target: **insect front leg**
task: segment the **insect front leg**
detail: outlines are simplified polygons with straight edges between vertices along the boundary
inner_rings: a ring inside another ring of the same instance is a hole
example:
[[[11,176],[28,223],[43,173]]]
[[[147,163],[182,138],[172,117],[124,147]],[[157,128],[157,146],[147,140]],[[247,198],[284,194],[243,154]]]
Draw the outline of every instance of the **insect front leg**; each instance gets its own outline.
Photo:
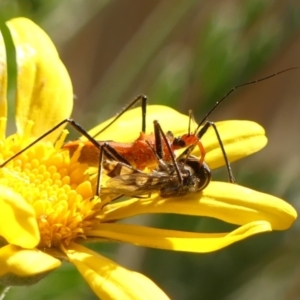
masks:
[[[214,122],[207,121],[201,129],[198,134],[199,139],[201,139],[203,135],[207,132],[208,128],[211,127],[214,129],[219,145],[223,155],[227,171],[228,172],[229,182],[234,183],[235,183],[235,178],[234,178],[230,162],[229,161],[227,154],[225,150],[224,145],[221,138],[218,130]]]

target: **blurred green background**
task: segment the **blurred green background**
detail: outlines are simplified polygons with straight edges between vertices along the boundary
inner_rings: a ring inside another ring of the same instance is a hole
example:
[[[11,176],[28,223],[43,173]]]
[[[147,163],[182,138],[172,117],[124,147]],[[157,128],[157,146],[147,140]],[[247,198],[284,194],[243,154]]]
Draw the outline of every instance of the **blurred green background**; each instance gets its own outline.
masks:
[[[138,94],[146,94],[151,104],[167,104],[185,113],[192,108],[197,120],[201,120],[207,110],[229,90],[235,85],[263,77],[286,68],[300,65],[300,1],[267,1],[250,0],[246,1],[156,0],[148,1],[130,0],[114,1],[110,0],[86,1],[73,0],[57,1],[27,0],[11,1],[0,1],[1,15],[6,19],[18,16],[29,17],[47,31],[57,47],[72,79],[76,96],[73,118],[85,127],[89,128],[113,115]],[[174,253],[166,251],[149,249],[128,245],[115,245],[95,246],[101,253],[129,268],[143,273],[151,278],[175,300],[209,299],[213,300],[262,299],[300,299],[299,221],[287,232],[275,232],[256,236],[218,252],[207,254]],[[263,151],[232,165],[238,183],[281,197],[299,207],[300,125],[300,70],[296,70],[234,92],[210,119],[214,121],[226,119],[244,119],[255,120],[265,127],[270,141]],[[73,266],[67,264],[32,287],[13,288],[4,299],[97,299]],[[212,220],[171,215],[139,218],[136,222],[171,228],[202,231],[227,231],[231,226]],[[217,170],[212,175],[227,181],[225,172]],[[172,121],[167,129],[172,130]]]

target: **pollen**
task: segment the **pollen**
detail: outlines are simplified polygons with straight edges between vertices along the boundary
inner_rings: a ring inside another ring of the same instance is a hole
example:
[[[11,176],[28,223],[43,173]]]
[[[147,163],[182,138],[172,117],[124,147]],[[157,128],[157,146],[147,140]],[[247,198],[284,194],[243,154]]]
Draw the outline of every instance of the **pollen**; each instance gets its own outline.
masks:
[[[99,217],[102,213],[100,199],[95,196],[96,182],[95,176],[91,177],[88,166],[84,164],[80,164],[76,159],[70,158],[69,152],[50,142],[39,141],[34,145],[11,160],[0,169],[0,184],[10,188],[15,192],[20,194],[35,210],[41,238],[39,248],[57,248],[66,246],[72,241],[79,238],[86,239],[86,232],[92,229],[99,221]],[[17,134],[11,136],[5,139],[0,139],[0,163],[4,162],[23,149],[27,145],[33,141],[26,132],[22,136]]]

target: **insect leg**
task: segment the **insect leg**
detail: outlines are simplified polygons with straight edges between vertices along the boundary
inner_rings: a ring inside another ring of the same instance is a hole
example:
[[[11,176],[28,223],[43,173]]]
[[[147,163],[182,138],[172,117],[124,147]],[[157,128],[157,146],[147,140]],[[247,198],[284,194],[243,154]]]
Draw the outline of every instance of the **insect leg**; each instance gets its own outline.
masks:
[[[23,149],[17,153],[12,156],[0,165],[0,168],[4,167],[4,166],[12,160],[17,157],[24,152],[41,140],[53,132],[60,127],[66,123],[70,123],[72,126],[72,123],[76,123],[79,129],[78,131],[80,132],[84,131],[86,133],[83,128],[74,121],[75,120],[69,119],[65,119],[46,132],[31,143]]]
[[[100,149],[100,144],[91,136],[88,133],[84,128],[75,121],[72,119],[65,119],[59,123],[42,135],[35,140],[27,146],[12,156],[0,165],[0,168],[2,168],[14,159],[34,145],[50,134],[57,129],[66,123],[70,124],[72,127],[84,136],[96,147]],[[116,152],[112,152],[113,158],[128,164],[127,160],[126,160],[119,154],[115,151]]]
[[[221,138],[215,123],[208,121],[207,121],[197,134],[198,140],[196,143],[190,146],[183,152],[181,154],[177,159],[178,160],[182,160],[185,156],[185,160],[187,160],[196,146],[198,146],[201,154],[201,157],[199,163],[204,163],[204,158],[206,154],[205,148],[204,147],[200,140],[206,132],[210,126],[214,129],[214,130],[224,158],[227,171],[228,172],[229,182],[234,183],[235,181],[230,163],[227,155]]]
[[[96,187],[96,191],[95,195],[99,197],[100,197],[101,191],[101,186],[103,170],[104,156],[105,155],[109,157],[110,155],[110,151],[118,153],[109,145],[110,144],[105,143],[101,145],[99,145],[99,155],[98,174],[97,183]],[[110,199],[105,203],[103,203],[102,209],[109,203],[118,199],[124,196],[125,195],[121,194],[112,199]]]
[[[229,182],[234,183],[235,181],[231,167],[231,166],[226,153],[222,140],[216,126],[214,122],[207,121],[201,129],[198,134],[198,138],[201,139],[204,134],[205,134],[209,127],[212,127],[214,130],[224,158],[226,167],[227,169],[229,180]]]
[[[95,193],[99,198],[101,191],[101,186],[103,170],[102,171],[103,165],[104,152],[103,149],[105,144],[101,145],[100,146],[98,166],[98,175],[96,189],[96,193]]]
[[[147,97],[144,95],[139,95],[131,102],[119,112],[111,122],[94,135],[94,139],[96,137],[103,132],[114,123],[127,111],[132,107],[138,102],[141,101],[142,117],[142,132],[145,132],[146,130],[146,115],[147,101]]]
[[[159,158],[163,159],[163,153],[161,141],[161,137],[163,138],[164,142],[166,145],[171,157],[172,162],[174,166],[176,174],[177,174],[178,180],[181,186],[183,183],[183,178],[181,173],[177,162],[173,151],[172,150],[168,140],[161,127],[158,121],[156,120],[154,120],[154,130],[156,147],[156,151],[161,151],[161,155],[160,153],[157,153],[158,157],[161,157]]]

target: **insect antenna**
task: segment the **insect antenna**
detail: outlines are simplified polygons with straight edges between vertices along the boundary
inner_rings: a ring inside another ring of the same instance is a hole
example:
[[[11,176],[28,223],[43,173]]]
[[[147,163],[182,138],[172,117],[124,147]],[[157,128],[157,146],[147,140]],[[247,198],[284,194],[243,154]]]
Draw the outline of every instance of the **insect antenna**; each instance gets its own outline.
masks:
[[[277,76],[281,74],[292,70],[299,69],[300,67],[296,66],[298,67],[293,67],[285,69],[267,76],[262,78],[258,79],[248,82],[238,85],[234,87],[230,90],[218,101],[215,104],[208,112],[204,117],[200,123],[198,125],[197,130],[203,125],[208,118],[223,101],[232,93],[236,90],[242,87],[249,85],[255,84]]]

